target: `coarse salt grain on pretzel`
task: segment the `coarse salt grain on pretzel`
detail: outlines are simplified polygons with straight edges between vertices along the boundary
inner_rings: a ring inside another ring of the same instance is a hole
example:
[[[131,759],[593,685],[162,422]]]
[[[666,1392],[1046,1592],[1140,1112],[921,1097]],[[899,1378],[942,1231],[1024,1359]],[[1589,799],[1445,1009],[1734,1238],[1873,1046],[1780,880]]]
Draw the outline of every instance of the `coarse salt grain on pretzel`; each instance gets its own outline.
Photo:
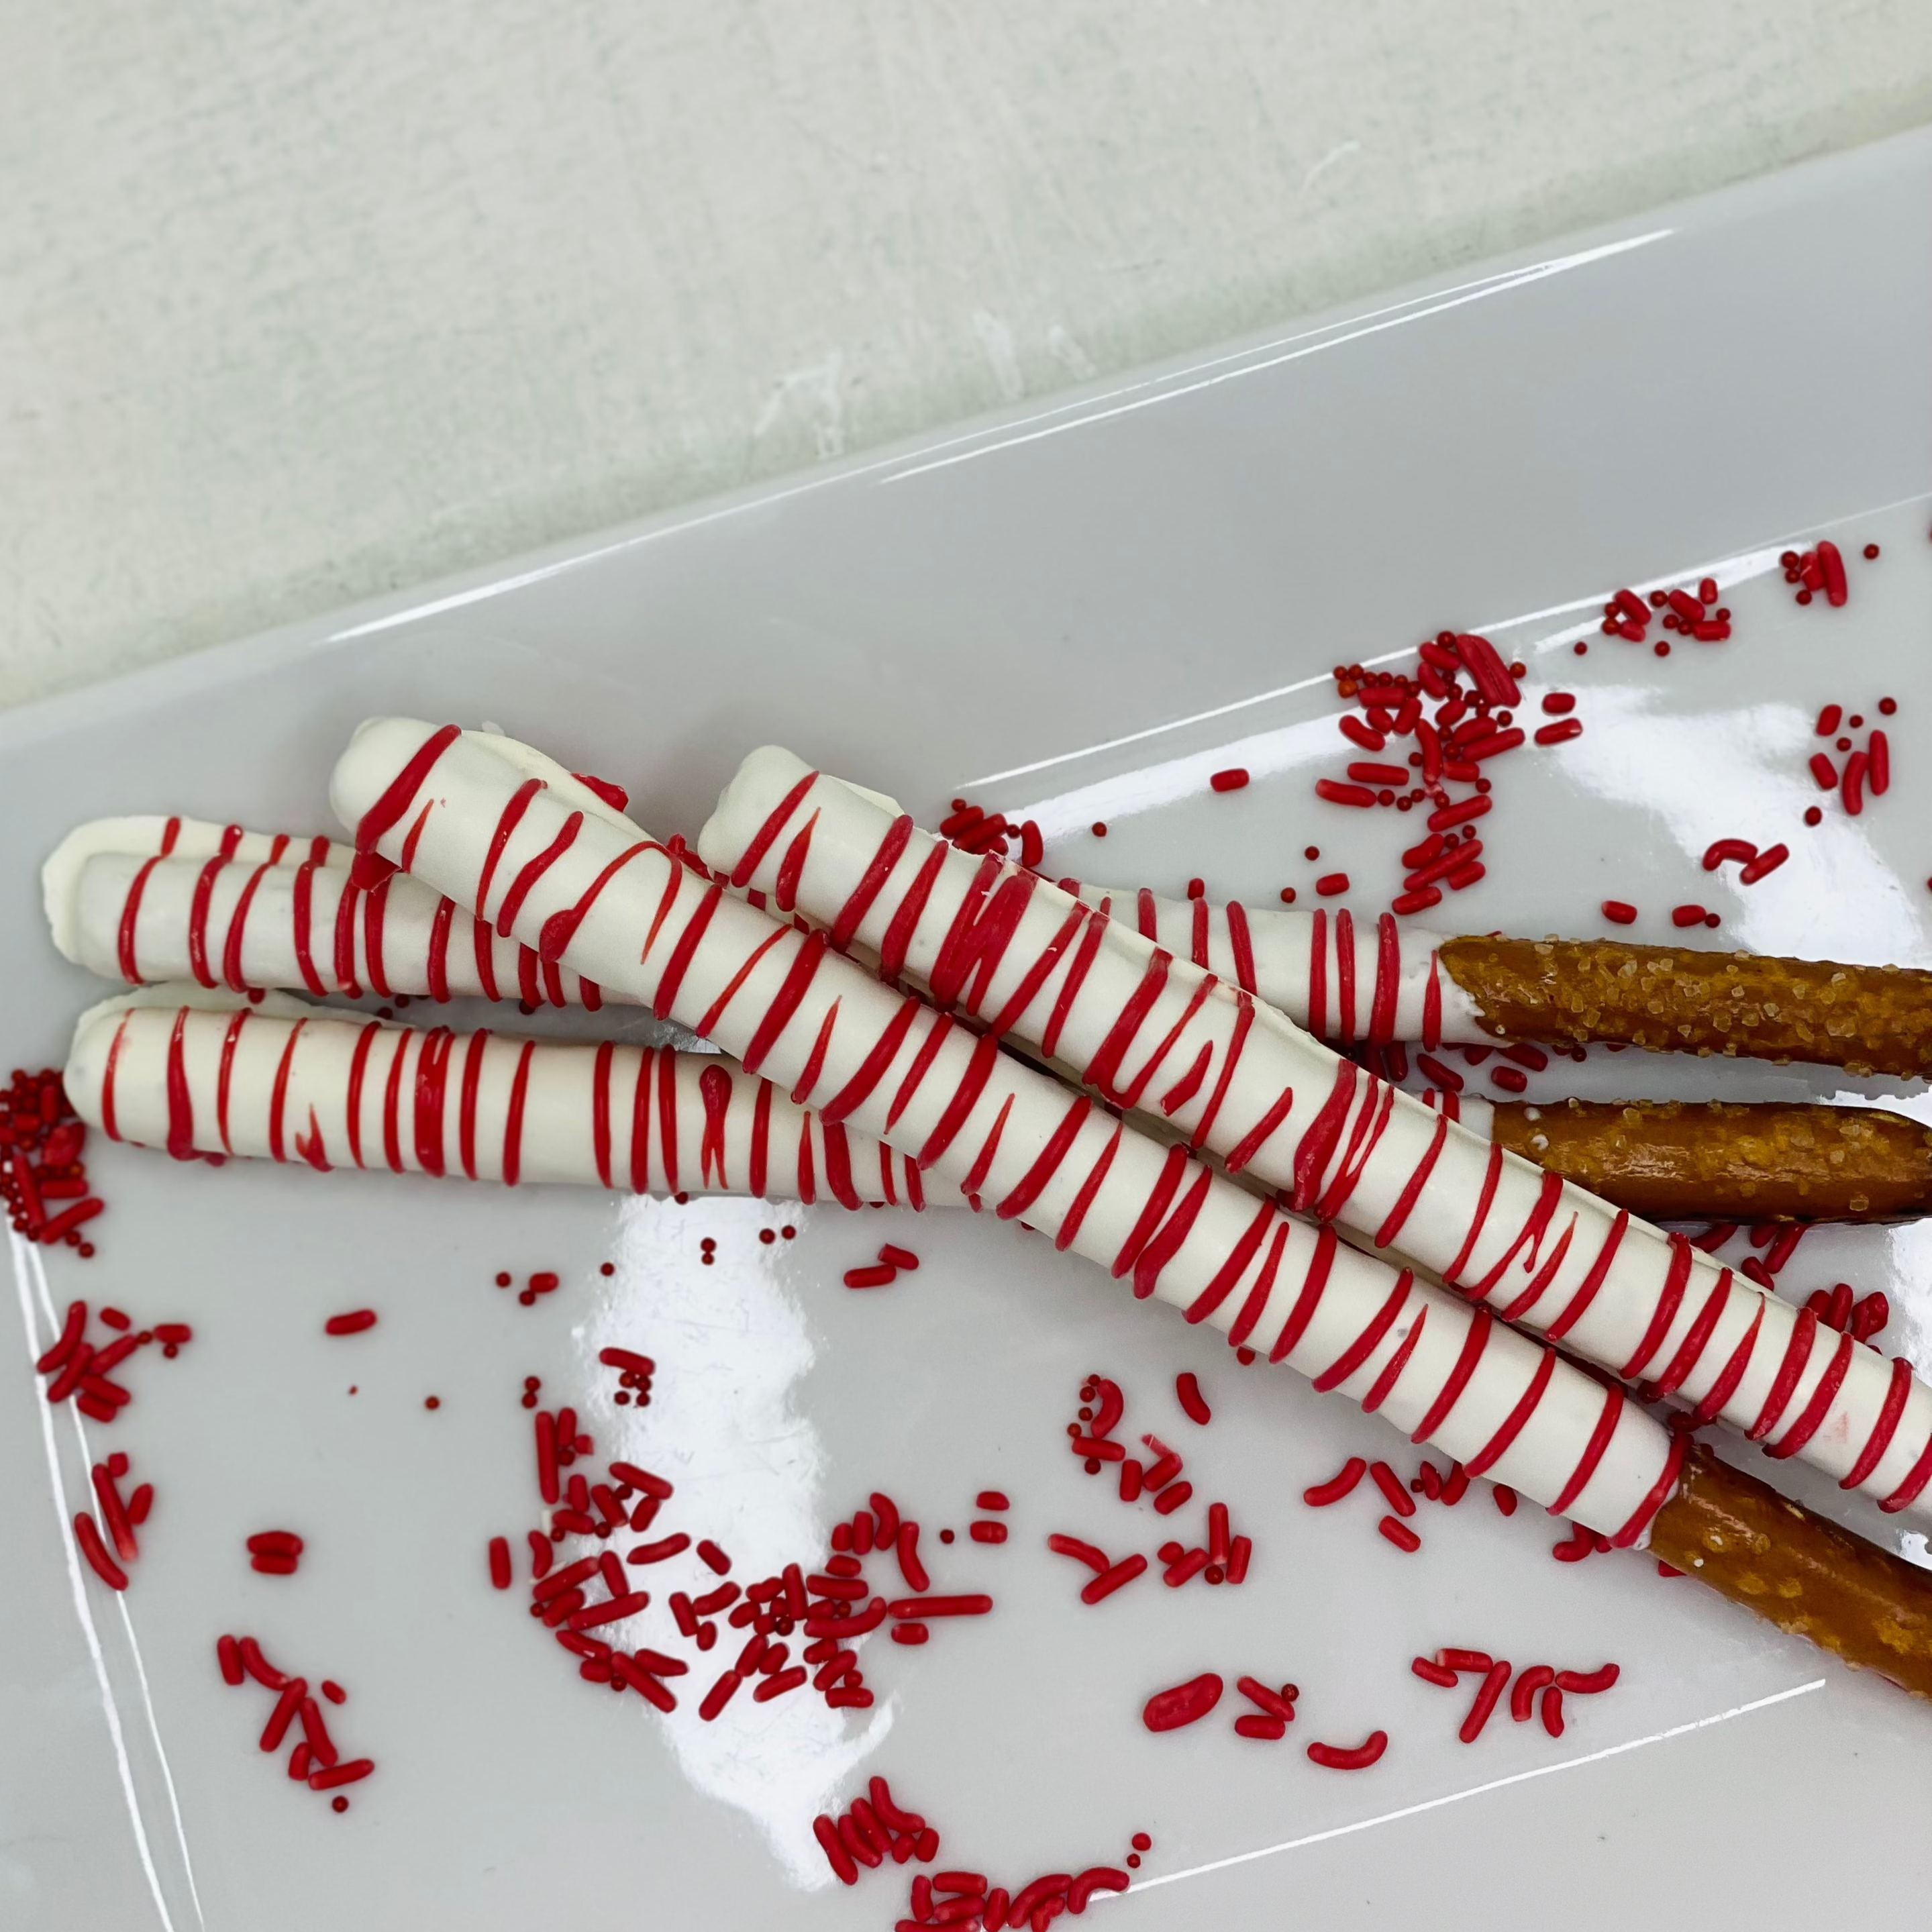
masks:
[[[78,1022],[65,1075],[81,1116],[112,1138],[164,1149],[179,1158],[199,1153],[497,1181],[578,1183],[651,1194],[729,1193],[845,1205],[924,1204],[918,1170],[868,1134],[823,1123],[722,1055],[421,1029],[334,1013],[280,997],[258,1006],[224,992],[162,985],[98,1005]]]
[[[1487,1132],[1497,1144],[1637,1214],[1660,1220],[1884,1220],[1932,1212],[1932,1131],[1916,1120],[1880,1108],[1773,1102],[1588,1102],[1572,1098],[1536,1103],[1490,1102]],[[1480,1126],[1484,1104],[1463,1100],[1461,1118]]]
[[[44,895],[56,940],[67,956],[103,976],[137,983],[188,979],[206,988],[520,1000],[526,1006],[601,1006],[602,989],[504,936],[410,874],[394,872],[358,886],[349,845],[179,818],[94,820],[71,833],[44,867]],[[1572,1101],[1559,1120],[1533,1129],[1536,1109],[1497,1105],[1492,1137],[1522,1155],[1635,1212],[1666,1219],[1880,1219],[1932,1205],[1932,1132],[1880,1110],[1761,1106],[1594,1106]],[[1465,1096],[1455,1105],[1464,1124],[1489,1131],[1486,1103]]]
[[[494,739],[393,718],[365,724],[337,766],[332,798],[362,850],[410,861],[418,875],[577,970],[712,1039],[826,1119],[878,1132],[941,1182],[1128,1277],[1138,1297],[1159,1296],[1363,1403],[1405,1430],[1626,1545],[1641,1544],[1651,1515],[1672,1489],[1682,1448],[1636,1406],[1482,1313],[1256,1198],[1178,1148],[1165,1148],[923,1004],[887,988],[824,942],[726,894],[637,829],[533,777]]]
[[[1168,949],[1265,1000],[1318,1035],[1347,1044],[1393,1040],[1481,1045],[1498,1039],[1565,1046],[1606,1041],[1666,1051],[1800,1061],[1909,1077],[1932,1076],[1932,972],[1616,942],[1448,936],[1384,916],[1359,926],[1350,914],[1185,900],[1067,880],[1062,884]]]
[[[1932,1475],[1932,1394],[1903,1359],[1888,1361],[1657,1228],[1512,1155],[1336,1054],[1271,1008],[1028,872],[945,845],[882,800],[814,772],[788,751],[767,746],[744,760],[698,841],[706,863],[816,922],[834,949],[861,949],[886,977],[926,986],[938,1004],[1028,1045],[1112,1104],[1147,1113],[1322,1221],[1333,1220],[1427,1268],[1502,1321],[1523,1324],[1655,1395],[1678,1395],[1701,1420],[1727,1420],[1779,1458],[1798,1454],[1891,1513],[1925,1504]],[[1392,965],[1336,999],[1366,1016],[1366,1037],[1394,1037],[1402,981]]]

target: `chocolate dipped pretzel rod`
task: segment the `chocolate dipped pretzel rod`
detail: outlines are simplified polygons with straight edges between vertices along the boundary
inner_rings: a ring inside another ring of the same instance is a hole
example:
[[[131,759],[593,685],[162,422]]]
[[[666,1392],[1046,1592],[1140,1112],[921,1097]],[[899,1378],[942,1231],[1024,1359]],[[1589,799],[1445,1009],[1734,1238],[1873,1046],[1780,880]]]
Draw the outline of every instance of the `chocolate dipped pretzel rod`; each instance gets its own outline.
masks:
[[[1156,1297],[1377,1412],[1405,1430],[1628,1546],[1642,1543],[1651,1514],[1674,1486],[1681,1444],[1634,1404],[1491,1317],[1251,1196],[1178,1148],[1165,1148],[915,998],[893,992],[825,944],[708,884],[660,844],[527,777],[496,740],[403,718],[364,725],[335,770],[332,796],[361,848],[400,863],[489,919],[503,915],[526,944],[717,1042],[826,1120],[876,1132],[914,1160],[932,1194],[941,1184],[1132,1280],[1137,1298]]]
[[[545,1042],[362,1020],[278,1000],[272,1008],[190,987],[159,987],[97,1005],[77,1024],[64,1078],[80,1117],[113,1138],[164,1149],[178,1159],[203,1154],[492,1181],[576,1183],[646,1194],[729,1193],[847,1206],[925,1204],[919,1170],[870,1135],[822,1122],[722,1056],[601,1043]]]
[[[1159,1116],[1172,1132],[1282,1192],[1294,1207],[1412,1259],[1502,1318],[1542,1332],[1618,1376],[1689,1404],[1699,1421],[1724,1419],[1778,1458],[1799,1454],[1890,1513],[1922,1504],[1932,1477],[1932,1394],[1901,1358],[1888,1361],[1654,1227],[1511,1154],[1335,1054],[1270,1007],[1030,873],[990,856],[975,857],[916,829],[909,817],[770,746],[746,759],[699,838],[706,862],[817,923],[834,950],[861,950],[886,978],[926,986],[937,1004],[1029,1046],[1112,1104]],[[1383,975],[1371,1030],[1392,1035],[1400,979]]]
[[[56,944],[68,956],[106,977],[137,983],[190,979],[203,988],[520,1000],[526,1006],[599,1006],[602,989],[495,930],[410,874],[388,872],[367,888],[355,884],[352,847],[176,818],[97,820],[76,829],[44,867],[44,895]],[[1528,1109],[1462,1098],[1459,1118],[1520,1154],[1634,1212],[1666,1219],[1863,1219],[1922,1212],[1932,1202],[1932,1134],[1880,1110],[1719,1105],[1703,1110],[1636,1102],[1618,1108],[1573,1102],[1556,1120],[1534,1129]]]
[[[1661,1050],[1840,1066],[1858,1075],[1932,1076],[1932,972],[1617,942],[1448,937],[1382,916],[1372,926],[1356,925],[1351,914],[1182,901],[1068,880],[1061,884],[1169,950],[1258,995],[1320,1036],[1353,1042],[1486,1043],[1498,1039],[1568,1046],[1603,1041]]]

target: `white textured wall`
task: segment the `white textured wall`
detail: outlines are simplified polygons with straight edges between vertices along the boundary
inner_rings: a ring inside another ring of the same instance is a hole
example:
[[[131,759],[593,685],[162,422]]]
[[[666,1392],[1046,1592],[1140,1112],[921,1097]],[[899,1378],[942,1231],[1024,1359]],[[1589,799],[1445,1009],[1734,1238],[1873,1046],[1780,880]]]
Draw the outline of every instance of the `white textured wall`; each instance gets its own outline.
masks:
[[[1932,7],[1918,0],[20,0],[0,10],[0,701],[16,700],[901,434],[1932,118]]]

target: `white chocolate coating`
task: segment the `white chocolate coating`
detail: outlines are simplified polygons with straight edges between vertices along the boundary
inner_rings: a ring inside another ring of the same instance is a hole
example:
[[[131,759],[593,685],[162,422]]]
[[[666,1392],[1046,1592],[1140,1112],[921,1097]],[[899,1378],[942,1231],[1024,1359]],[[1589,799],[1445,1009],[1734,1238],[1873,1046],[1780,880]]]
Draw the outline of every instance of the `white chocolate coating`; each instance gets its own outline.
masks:
[[[64,1078],[80,1117],[112,1137],[187,1156],[206,1154],[501,1181],[575,1183],[652,1194],[734,1193],[812,1204],[923,1205],[918,1171],[871,1136],[824,1124],[722,1056],[620,1046],[529,1041],[482,1032],[465,1035],[344,1017],[284,999],[256,1005],[222,992],[180,986],[152,987],[97,1005],[78,1022]]]
[[[365,887],[358,881],[352,847],[322,839],[293,839],[190,820],[143,818],[93,821],[71,832],[43,866],[43,896],[56,943],[67,956],[104,977],[134,983],[178,980],[235,991],[286,988],[311,994],[520,1000],[528,1006],[598,1007],[601,990],[490,928],[408,874],[392,874]]]
[[[1284,1214],[1176,1148],[1167,1149],[915,999],[898,995],[824,944],[706,883],[658,843],[570,808],[568,800],[526,785],[490,740],[393,718],[365,723],[335,769],[332,800],[362,849],[377,850],[575,969],[717,1041],[827,1118],[879,1133],[938,1180],[1133,1280],[1137,1296],[1157,1295],[1353,1398],[1471,1466],[1628,1544],[1638,1542],[1675,1481],[1679,1446],[1636,1407],[1493,1318]],[[781,846],[772,890],[783,905],[791,867]],[[879,809],[841,788],[854,812]]]
[[[1347,1062],[1249,994],[1015,866],[961,852],[772,746],[746,759],[698,842],[705,862],[824,927],[833,943],[877,956],[884,975],[930,988],[937,1002],[1035,1046],[1115,1104],[1161,1114],[1173,1130],[1284,1192],[1293,1204],[1409,1257],[1508,1320],[1545,1331],[1588,1360],[1741,1428],[1776,1456],[1798,1454],[1890,1510],[1932,1505],[1932,1391],[1910,1372],[1751,1284],[1694,1249],[1524,1161]],[[1335,956],[1355,984],[1334,992],[1354,1037],[1392,1038],[1406,980],[1396,971],[1400,938],[1390,921],[1379,934],[1384,969],[1363,980],[1352,950]]]
[[[1441,1042],[1493,1044],[1469,995],[1440,968],[1438,950],[1444,935],[1384,916],[1373,925],[1358,926],[1348,912],[1162,898],[1147,889],[1118,889],[1062,880],[1060,887],[1136,930],[1170,953],[1257,996],[1318,1036],[1348,1044],[1417,1040],[1432,1049]]]

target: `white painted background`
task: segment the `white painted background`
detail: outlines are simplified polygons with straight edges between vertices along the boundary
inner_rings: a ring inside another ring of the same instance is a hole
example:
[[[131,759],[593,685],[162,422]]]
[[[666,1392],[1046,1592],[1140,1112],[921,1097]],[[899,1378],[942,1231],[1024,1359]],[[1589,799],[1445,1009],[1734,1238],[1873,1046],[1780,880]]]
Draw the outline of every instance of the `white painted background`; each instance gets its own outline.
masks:
[[[0,703],[16,701],[890,438],[1932,118],[1932,8],[1922,0],[16,0],[0,9]]]

